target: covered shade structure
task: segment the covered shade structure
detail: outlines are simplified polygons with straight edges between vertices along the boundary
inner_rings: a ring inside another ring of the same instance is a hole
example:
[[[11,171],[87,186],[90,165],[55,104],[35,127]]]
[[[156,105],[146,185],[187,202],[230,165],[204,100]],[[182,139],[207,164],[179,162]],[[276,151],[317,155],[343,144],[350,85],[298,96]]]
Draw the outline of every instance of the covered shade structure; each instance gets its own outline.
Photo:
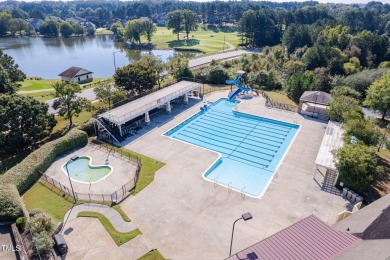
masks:
[[[329,120],[329,117],[326,112],[326,108],[329,106],[329,102],[332,100],[332,96],[328,93],[321,91],[305,91],[301,97],[300,98],[299,104],[298,113],[305,115],[306,115],[317,118],[323,120]]]
[[[325,133],[318,153],[315,162],[316,166],[316,170],[313,176],[314,179],[316,174],[320,168],[325,168],[328,175],[332,176],[331,180],[333,181],[332,185],[336,184],[338,177],[338,172],[334,162],[334,157],[332,151],[341,148],[344,144],[343,137],[344,131],[342,127],[341,123],[333,121],[329,121],[327,125]]]

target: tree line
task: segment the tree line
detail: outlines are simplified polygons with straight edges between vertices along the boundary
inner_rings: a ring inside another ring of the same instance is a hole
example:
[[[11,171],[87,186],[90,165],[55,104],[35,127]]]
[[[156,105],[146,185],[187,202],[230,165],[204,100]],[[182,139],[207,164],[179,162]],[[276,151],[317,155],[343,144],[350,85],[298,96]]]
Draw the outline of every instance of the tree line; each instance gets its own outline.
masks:
[[[311,24],[319,20],[326,19],[333,20],[350,28],[352,33],[367,30],[381,34],[388,34],[390,30],[389,15],[390,5],[379,2],[371,2],[363,6],[350,4],[319,4],[315,1],[275,3],[271,2],[225,2],[221,1],[209,2],[146,1],[123,2],[113,1],[76,1],[61,3],[47,1],[37,3],[10,1],[0,2],[0,9],[10,10],[13,18],[34,18],[43,19],[50,14],[64,19],[77,16],[85,18],[99,26],[105,26],[109,21],[138,19],[142,17],[152,18],[155,23],[163,15],[178,10],[190,10],[194,12],[201,22],[209,24],[238,23],[246,11],[251,10],[257,12],[265,8],[269,10],[267,17],[268,25],[274,23],[278,30],[282,30],[292,23],[301,24]]]

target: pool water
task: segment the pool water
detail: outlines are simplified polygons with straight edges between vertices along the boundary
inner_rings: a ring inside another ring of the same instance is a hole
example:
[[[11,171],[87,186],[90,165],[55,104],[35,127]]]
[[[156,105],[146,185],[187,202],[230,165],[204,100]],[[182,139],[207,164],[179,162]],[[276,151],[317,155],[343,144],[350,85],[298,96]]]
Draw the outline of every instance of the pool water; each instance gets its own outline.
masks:
[[[264,193],[282,159],[299,128],[297,125],[256,116],[235,111],[233,109],[240,101],[231,101],[227,99],[221,99],[211,104],[206,110],[201,111],[168,131],[165,135],[189,143],[218,152],[221,156],[217,162],[210,167],[208,171],[204,173],[204,177],[211,181],[220,184],[249,195],[253,197],[261,197]]]
[[[112,171],[112,167],[107,165],[100,165],[94,166],[90,164],[91,160],[90,156],[81,156],[74,161],[70,161],[67,166],[71,179],[79,182],[86,183],[95,183],[101,180],[109,175]],[[63,165],[63,170],[67,175],[66,165]]]

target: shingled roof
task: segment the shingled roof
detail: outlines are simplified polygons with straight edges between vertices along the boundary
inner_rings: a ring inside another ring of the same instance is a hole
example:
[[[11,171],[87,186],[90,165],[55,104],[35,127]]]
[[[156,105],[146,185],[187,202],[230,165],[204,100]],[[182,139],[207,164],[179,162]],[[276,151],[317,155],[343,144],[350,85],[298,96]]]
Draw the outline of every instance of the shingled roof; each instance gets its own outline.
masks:
[[[332,99],[332,96],[329,94],[325,92],[319,91],[305,91],[300,98],[300,101],[314,103],[324,105],[329,105],[329,103]]]
[[[88,72],[89,73],[93,73],[85,69],[79,67],[75,67],[73,66],[63,72],[59,74],[59,76],[68,77],[68,78],[72,78],[76,76],[80,70],[84,70]]]
[[[229,260],[238,260],[249,259],[247,260],[262,259],[278,260],[285,259],[331,259],[352,247],[360,243],[361,239],[347,232],[337,231],[327,224],[315,216],[312,215],[277,233],[240,252],[229,258]]]

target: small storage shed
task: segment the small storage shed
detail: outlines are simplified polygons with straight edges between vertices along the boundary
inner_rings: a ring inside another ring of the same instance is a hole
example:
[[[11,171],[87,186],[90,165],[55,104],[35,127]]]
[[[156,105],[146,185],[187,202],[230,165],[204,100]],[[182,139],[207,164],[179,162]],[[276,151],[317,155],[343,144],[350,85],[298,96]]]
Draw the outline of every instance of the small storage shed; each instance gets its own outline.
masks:
[[[93,80],[93,76],[91,75],[94,73],[83,68],[73,66],[68,69],[58,75],[61,77],[61,81],[68,83],[75,82],[80,84],[90,82]]]
[[[298,113],[316,118],[323,120],[329,120],[329,116],[326,112],[327,107],[329,107],[329,103],[332,99],[332,98],[331,94],[325,92],[319,91],[305,91],[301,97],[300,98],[299,104]]]

